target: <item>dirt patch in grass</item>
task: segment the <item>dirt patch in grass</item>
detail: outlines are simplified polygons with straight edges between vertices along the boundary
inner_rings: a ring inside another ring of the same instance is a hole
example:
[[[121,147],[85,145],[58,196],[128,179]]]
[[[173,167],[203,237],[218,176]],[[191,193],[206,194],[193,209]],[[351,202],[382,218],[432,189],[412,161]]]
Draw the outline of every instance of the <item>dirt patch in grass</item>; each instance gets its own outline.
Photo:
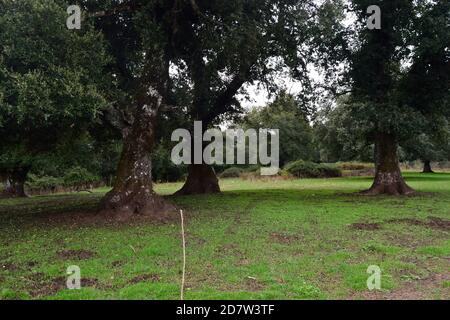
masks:
[[[99,282],[98,279],[94,278],[82,278],[81,281],[81,285],[82,289],[84,287],[99,288],[101,287]]]
[[[19,270],[19,267],[16,265],[12,263],[6,262],[2,263],[0,263],[0,269],[2,270],[11,271],[15,271]]]
[[[444,283],[450,280],[450,273],[446,273],[444,274],[436,274],[431,276],[426,279],[410,281],[399,288],[388,292],[375,291],[363,293],[361,298],[368,300],[421,300],[434,299],[434,292],[439,289],[443,294],[442,298],[446,300],[450,298],[450,290],[444,288]]]
[[[240,252],[237,245],[233,244],[225,244],[216,248],[215,251],[218,255],[222,256],[226,256],[238,253]]]
[[[59,291],[67,289],[67,277],[62,276],[51,278],[42,273],[36,273],[26,278],[27,282],[28,282],[27,287],[29,292],[32,297],[39,297],[55,295]],[[81,288],[90,287],[96,288],[100,287],[98,279],[93,278],[81,278]]]
[[[298,236],[283,234],[277,233],[273,233],[270,235],[270,239],[273,243],[274,242],[282,244],[290,244],[296,242],[300,239]]]
[[[249,259],[245,258],[242,258],[238,260],[236,264],[238,266],[246,266],[250,265],[251,261]]]
[[[442,218],[434,217],[430,216],[429,218],[428,216],[429,223],[428,221],[428,226],[432,227],[430,228],[440,229],[448,231],[450,230],[450,220],[440,219]]]
[[[144,274],[135,277],[128,282],[131,284],[135,284],[143,282],[157,282],[160,280],[160,276],[156,274]]]
[[[369,231],[380,230],[381,228],[380,224],[376,223],[355,223],[351,225],[350,224],[350,228],[357,230],[364,230]]]
[[[246,278],[244,282],[245,290],[250,291],[262,291],[264,290],[266,286],[260,281],[254,278],[249,277],[247,278]]]
[[[121,267],[126,264],[125,263],[125,262],[120,260],[119,261],[115,261],[111,263],[111,266],[114,267]]]
[[[0,270],[8,271],[12,272],[22,270],[29,270],[39,265],[38,264],[38,263],[34,261],[29,261],[19,265],[9,262],[0,262]]]
[[[36,273],[26,279],[28,280],[27,288],[31,296],[34,297],[48,296],[56,294],[57,292],[66,288],[67,287],[66,283],[67,279],[64,277],[60,277],[49,279],[45,274],[41,273]]]
[[[411,225],[428,227],[429,228],[441,230],[448,231],[450,230],[450,220],[446,220],[441,218],[429,216],[427,221],[417,219],[413,218],[406,218],[392,219],[386,222],[391,223],[402,223]]]
[[[79,249],[81,250],[67,250],[59,251],[57,254],[58,257],[62,259],[69,259],[86,260],[90,259],[95,256],[95,253],[91,251],[87,250]]]

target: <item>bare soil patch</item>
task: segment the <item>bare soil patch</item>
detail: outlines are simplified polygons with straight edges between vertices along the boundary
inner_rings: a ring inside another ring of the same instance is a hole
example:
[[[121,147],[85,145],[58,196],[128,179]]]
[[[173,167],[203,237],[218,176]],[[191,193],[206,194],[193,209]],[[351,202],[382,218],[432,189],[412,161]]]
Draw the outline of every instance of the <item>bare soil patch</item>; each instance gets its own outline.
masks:
[[[156,274],[145,274],[135,277],[128,282],[131,284],[136,284],[142,282],[157,282],[160,280],[160,276]]]
[[[32,297],[38,297],[55,295],[58,292],[62,290],[67,289],[67,277],[62,276],[51,278],[42,273],[35,273],[25,279],[28,281],[27,287]],[[81,278],[81,288],[86,287],[91,287],[96,288],[100,287],[98,280],[94,278]]]
[[[363,230],[372,231],[381,229],[381,228],[380,224],[376,223],[355,223],[349,226],[352,227],[350,228],[357,230]]]
[[[15,271],[19,270],[19,267],[16,265],[12,263],[6,262],[2,262],[4,263],[0,263],[0,269],[2,270],[11,271]]]
[[[448,231],[450,230],[450,220],[446,220],[441,218],[430,216],[427,221],[421,220],[414,218],[405,218],[393,219],[386,222],[391,223],[403,223],[411,225],[428,227],[429,228],[441,230]]]
[[[248,277],[250,278],[246,278],[244,282],[245,289],[248,291],[262,291],[264,290],[266,286],[260,281],[254,278]]]
[[[450,293],[448,289],[443,288],[443,283],[450,280],[450,273],[446,273],[444,274],[436,274],[431,276],[426,279],[411,281],[399,288],[388,292],[383,292],[375,291],[363,293],[361,298],[368,300],[430,300],[435,298],[433,294],[435,290],[441,290],[444,294],[442,298],[447,300],[450,299]]]
[[[290,244],[296,242],[301,238],[297,237],[299,236],[291,235],[276,233],[272,233],[270,236],[271,241],[278,243],[285,244]]]
[[[67,279],[64,277],[60,277],[49,279],[45,274],[41,273],[36,273],[31,276],[27,277],[28,282],[27,287],[29,292],[33,297],[37,297],[53,295],[57,293],[57,292],[66,288],[66,283]]]
[[[110,264],[114,267],[120,267],[124,265],[125,263],[124,261],[118,260],[119,261],[115,261]]]

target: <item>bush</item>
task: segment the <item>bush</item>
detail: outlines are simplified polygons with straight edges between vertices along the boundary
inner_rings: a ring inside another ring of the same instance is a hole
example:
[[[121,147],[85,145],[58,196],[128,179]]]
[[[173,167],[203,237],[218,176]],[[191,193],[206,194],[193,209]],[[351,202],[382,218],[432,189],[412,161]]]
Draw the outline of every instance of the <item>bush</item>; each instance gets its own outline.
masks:
[[[222,172],[220,175],[221,178],[238,178],[246,171],[241,168],[235,167],[230,167]]]
[[[57,187],[62,185],[63,183],[62,179],[60,178],[49,176],[43,176],[39,177],[35,175],[31,174],[29,174],[26,184],[27,187],[33,190],[55,190]]]
[[[357,170],[362,170],[373,169],[374,167],[374,165],[370,163],[356,162],[338,162],[335,166],[342,170],[348,170],[352,171]]]
[[[342,177],[342,173],[341,169],[337,168],[336,166],[324,164],[320,164],[319,167],[319,171],[320,171],[322,176],[328,178]]]
[[[65,172],[63,179],[63,185],[66,187],[85,187],[90,185],[101,181],[101,178],[90,173],[87,169],[79,167],[75,167]]]
[[[320,173],[317,167],[317,165],[311,162],[306,162],[302,160],[298,160],[300,161],[296,161],[288,163],[284,168],[285,170],[294,176],[300,178],[315,178],[319,177]]]
[[[46,175],[29,174],[25,185],[29,194],[46,194],[58,192],[65,192],[78,191],[81,189],[89,189],[98,187],[102,185],[102,179],[99,177],[90,173],[87,169],[80,167],[75,167],[65,172],[64,177],[57,177]]]
[[[171,160],[171,153],[169,149],[161,144],[154,152],[152,156],[152,180],[159,183],[164,182],[174,182],[184,180],[187,173],[187,165],[175,165]]]
[[[322,164],[318,164],[311,162],[300,160],[294,162],[288,163],[283,169],[293,176],[299,178],[328,178],[339,177],[343,175],[340,169],[334,166]]]

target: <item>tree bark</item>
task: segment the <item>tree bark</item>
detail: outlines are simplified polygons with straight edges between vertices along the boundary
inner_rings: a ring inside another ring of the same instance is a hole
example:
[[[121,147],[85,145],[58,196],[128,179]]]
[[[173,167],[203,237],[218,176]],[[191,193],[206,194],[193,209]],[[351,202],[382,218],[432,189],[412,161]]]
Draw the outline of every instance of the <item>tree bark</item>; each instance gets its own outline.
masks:
[[[3,197],[12,198],[29,197],[28,196],[25,191],[25,184],[28,173],[31,168],[25,167],[17,168],[12,170],[8,173],[6,186],[3,193]]]
[[[175,195],[182,195],[205,194],[221,193],[219,184],[218,179],[214,170],[210,165],[204,164],[200,164],[194,165],[190,164],[188,172],[188,177],[184,185]]]
[[[221,192],[218,179],[215,171],[212,166],[204,163],[200,164],[194,164],[195,158],[192,151],[191,158],[191,163],[188,168],[188,176],[183,186],[180,190],[175,193],[175,195],[184,195],[207,194],[212,194]],[[205,130],[210,122],[202,121],[202,130]],[[191,150],[195,150],[194,141],[192,142]],[[203,141],[202,153],[206,145]],[[195,128],[190,131],[195,133]],[[204,133],[202,132],[202,138]],[[194,137],[194,133],[192,136]]]
[[[375,158],[376,172],[373,184],[371,188],[363,193],[369,195],[378,195],[382,194],[393,195],[409,195],[414,194],[415,191],[406,184],[400,170],[397,151],[398,149],[398,145],[394,136],[389,134],[381,133],[376,134]]]
[[[434,171],[432,169],[431,165],[431,161],[429,160],[423,160],[424,164],[423,173],[434,173]]]
[[[123,148],[113,188],[104,198],[100,204],[100,213],[112,217],[117,220],[122,221],[137,215],[150,217],[154,221],[165,222],[169,220],[175,208],[158,195],[153,191],[151,154],[154,146],[154,137],[155,119],[161,100],[159,97],[155,96],[150,99],[150,104],[140,104],[134,115],[134,120],[131,129],[125,135]]]

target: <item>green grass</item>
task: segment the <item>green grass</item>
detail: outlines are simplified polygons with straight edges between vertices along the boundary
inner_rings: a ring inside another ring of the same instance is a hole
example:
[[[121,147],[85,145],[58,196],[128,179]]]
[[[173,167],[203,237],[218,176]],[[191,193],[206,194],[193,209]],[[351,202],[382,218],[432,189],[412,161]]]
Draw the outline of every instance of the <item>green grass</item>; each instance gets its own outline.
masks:
[[[218,195],[167,198],[185,211],[189,217],[186,227],[187,239],[187,278],[185,299],[354,299],[398,297],[410,291],[422,298],[450,299],[449,277],[450,237],[448,229],[432,227],[426,224],[430,216],[448,221],[450,217],[450,174],[421,174],[407,173],[408,183],[420,192],[416,197],[363,197],[354,192],[370,187],[371,179],[362,177],[316,180],[256,181],[226,180],[221,182],[223,193]],[[51,224],[41,216],[62,217],[69,212],[91,212],[106,190],[96,190],[95,194],[72,194],[36,197],[28,199],[0,200],[0,298],[89,299],[179,299],[182,258],[180,228],[177,223],[161,226],[131,223],[119,226],[64,223],[62,218]],[[66,270],[69,265],[79,265],[83,277],[96,281],[80,290],[64,290]],[[368,293],[366,282],[369,275],[365,272],[370,265],[378,265],[382,270],[382,292]],[[94,255],[86,259],[62,257],[57,252],[69,250],[89,250]],[[155,188],[160,194],[169,195],[178,189],[182,184],[162,184]],[[356,230],[350,226],[354,223],[376,223],[380,228],[373,230]],[[141,281],[132,280],[146,274],[149,279]],[[412,219],[421,220],[422,224],[407,223]]]

